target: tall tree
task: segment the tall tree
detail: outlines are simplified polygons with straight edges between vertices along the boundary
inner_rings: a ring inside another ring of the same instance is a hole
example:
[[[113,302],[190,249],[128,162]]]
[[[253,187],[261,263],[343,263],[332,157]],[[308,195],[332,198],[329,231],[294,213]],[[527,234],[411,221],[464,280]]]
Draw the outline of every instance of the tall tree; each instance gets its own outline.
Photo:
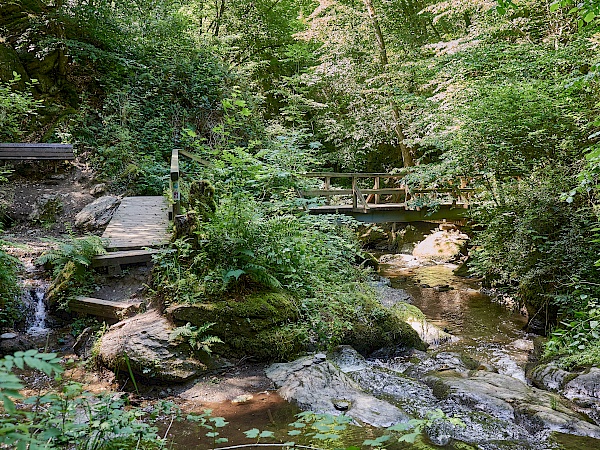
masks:
[[[404,167],[409,167],[414,165],[414,159],[412,150],[405,144],[406,137],[401,124],[399,107],[393,99],[390,103],[394,123],[393,124],[394,131],[398,139],[398,146]],[[379,56],[382,74],[385,75],[389,64],[387,53],[386,44],[372,0],[363,0],[371,20],[376,38],[379,51]]]

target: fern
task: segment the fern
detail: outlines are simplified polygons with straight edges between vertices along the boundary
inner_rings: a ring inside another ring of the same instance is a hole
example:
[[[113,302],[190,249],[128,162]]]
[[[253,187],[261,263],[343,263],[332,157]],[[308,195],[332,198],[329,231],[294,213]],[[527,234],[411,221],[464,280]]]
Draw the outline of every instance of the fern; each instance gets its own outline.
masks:
[[[61,271],[68,262],[72,262],[78,267],[88,267],[91,263],[93,256],[100,255],[106,253],[102,239],[96,236],[90,235],[82,238],[78,238],[72,235],[68,235],[62,240],[50,239],[49,241],[57,245],[57,247],[44,252],[35,262],[39,265],[43,265],[50,264],[54,269],[55,277]]]
[[[197,350],[201,350],[209,354],[213,353],[211,347],[215,344],[224,342],[219,337],[205,334],[216,323],[206,323],[198,327],[192,326],[189,322],[184,326],[175,328],[169,336],[169,341],[174,342],[183,342],[187,341],[191,347]]]

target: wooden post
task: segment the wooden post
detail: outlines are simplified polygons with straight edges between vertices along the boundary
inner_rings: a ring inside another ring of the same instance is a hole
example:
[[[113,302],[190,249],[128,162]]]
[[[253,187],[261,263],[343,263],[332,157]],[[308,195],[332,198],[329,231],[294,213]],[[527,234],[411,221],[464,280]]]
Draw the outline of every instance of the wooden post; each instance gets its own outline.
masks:
[[[331,177],[329,176],[325,176],[324,189],[326,190],[330,190],[331,182]],[[328,194],[326,197],[326,204],[329,206],[331,197]]]
[[[357,204],[358,202],[356,189],[357,185],[357,180],[356,176],[353,176],[352,179],[352,188],[353,194],[352,192],[353,206],[353,210],[356,210],[357,208]]]
[[[380,189],[380,177],[376,175],[374,185],[374,189]],[[380,196],[379,194],[375,194],[374,199],[374,203],[377,204],[378,204],[380,200]]]
[[[181,201],[179,181],[180,176],[179,169],[179,163],[178,159],[179,149],[174,148],[172,152],[171,164],[170,173],[170,188],[172,195],[173,203],[172,210],[169,215],[169,220],[174,220],[175,216],[179,215],[181,211]]]

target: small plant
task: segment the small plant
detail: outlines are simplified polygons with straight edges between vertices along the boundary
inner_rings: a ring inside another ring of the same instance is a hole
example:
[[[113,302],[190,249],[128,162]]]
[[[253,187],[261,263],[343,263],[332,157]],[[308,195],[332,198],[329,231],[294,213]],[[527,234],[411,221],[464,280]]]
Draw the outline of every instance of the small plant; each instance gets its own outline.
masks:
[[[91,263],[93,257],[97,255],[105,254],[106,252],[101,238],[91,235],[81,238],[76,238],[73,234],[69,234],[62,240],[49,240],[57,245],[57,247],[44,252],[35,262],[39,265],[44,265],[48,264],[53,267],[55,277],[66,266],[68,262],[72,262],[78,268],[88,267]]]
[[[21,292],[17,276],[17,271],[21,263],[18,259],[8,254],[2,247],[7,242],[0,240],[0,328],[13,325],[20,315],[20,309],[19,294]],[[0,225],[0,233],[2,230],[1,223]]]
[[[77,238],[71,234],[61,241],[54,240],[50,241],[57,244],[57,248],[46,251],[36,260],[37,264],[52,266],[54,278],[46,297],[49,305],[67,309],[70,299],[77,295],[87,294],[94,280],[92,273],[86,269],[90,266],[93,256],[106,253],[101,239],[96,236],[88,236],[81,238]]]
[[[208,354],[212,353],[211,347],[215,344],[224,342],[219,337],[205,334],[216,323],[206,323],[200,326],[201,327],[192,326],[190,322],[185,325],[174,329],[172,333],[169,336],[169,340],[173,342],[180,341],[187,341],[194,350],[202,350]]]
[[[435,423],[441,421],[447,422],[453,425],[464,427],[465,425],[461,420],[455,417],[449,417],[440,409],[436,409],[428,412],[425,418],[421,419],[412,419],[405,423],[399,423],[387,428],[388,431],[400,432],[403,433],[397,440],[400,442],[414,443],[419,436],[430,426]]]

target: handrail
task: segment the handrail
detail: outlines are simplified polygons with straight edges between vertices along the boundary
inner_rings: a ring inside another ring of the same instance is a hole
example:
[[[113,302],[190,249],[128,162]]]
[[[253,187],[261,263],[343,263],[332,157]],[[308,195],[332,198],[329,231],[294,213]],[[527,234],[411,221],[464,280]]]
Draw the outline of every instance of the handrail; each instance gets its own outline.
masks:
[[[179,165],[179,149],[175,148],[172,151],[170,171],[170,177],[169,184],[173,202],[171,209],[169,213],[169,220],[174,220],[175,217],[180,214],[181,210],[181,199],[179,181],[180,176]]]
[[[347,173],[325,172],[308,172],[298,174],[299,176],[309,178],[322,178],[326,177],[333,178],[370,178],[374,177],[391,178],[401,179],[406,175],[401,174],[379,173]]]
[[[320,189],[308,189],[300,193],[304,197],[325,197],[327,205],[333,196],[352,196],[352,209],[356,212],[365,212],[378,206],[381,202],[402,205],[406,208],[420,210],[421,199],[427,198],[438,199],[440,194],[451,198],[444,203],[468,207],[468,198],[476,190],[466,187],[466,183],[461,178],[461,187],[421,188],[411,188],[407,185],[394,183],[396,187],[381,187],[381,179],[386,178],[396,180],[404,178],[402,174],[376,173],[348,173],[326,172],[312,172],[297,174],[301,177],[310,178],[324,178],[324,186]],[[331,188],[331,178],[351,178],[353,188]],[[374,178],[374,188],[359,188],[358,179]],[[382,196],[388,196],[384,200]]]

